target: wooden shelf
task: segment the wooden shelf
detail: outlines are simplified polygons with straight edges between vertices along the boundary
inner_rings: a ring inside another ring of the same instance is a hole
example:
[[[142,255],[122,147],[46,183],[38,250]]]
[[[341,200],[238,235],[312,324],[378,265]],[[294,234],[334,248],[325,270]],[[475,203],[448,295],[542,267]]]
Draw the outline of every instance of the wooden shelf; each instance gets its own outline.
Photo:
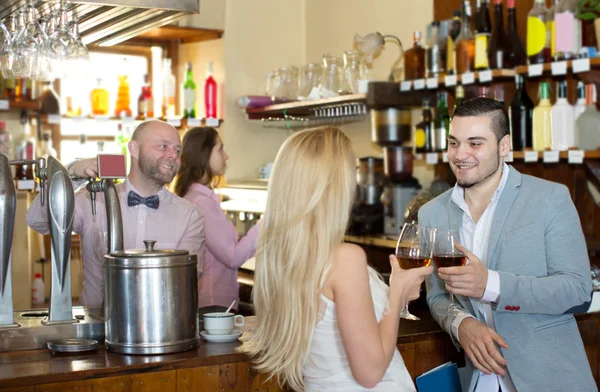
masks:
[[[600,69],[600,58],[590,58],[590,70]],[[526,75],[529,73],[529,69],[527,65],[519,66],[515,68],[516,74],[522,74]],[[543,74],[541,76],[550,74],[552,70],[552,63],[544,63],[542,66],[543,70]],[[572,67],[573,61],[571,60],[566,61],[567,65],[567,73],[573,72],[573,65]],[[587,72],[583,72],[580,74],[584,74]],[[565,75],[556,75],[558,76],[563,76]],[[536,77],[535,75],[531,77]]]
[[[418,154],[415,154],[415,161],[425,161],[429,162],[426,155],[432,154],[437,155],[438,163],[443,163],[443,157],[445,153],[422,153]],[[589,150],[584,152],[584,161],[587,159],[600,159],[600,150]],[[513,151],[513,160],[524,160],[526,152],[524,151]],[[569,156],[569,151],[559,151],[559,160],[567,160]],[[538,162],[543,162],[544,152],[537,152]],[[510,163],[509,160],[505,162]]]
[[[221,38],[224,32],[223,30],[185,27],[183,27],[172,25],[167,25],[161,27],[150,29],[132,39],[127,41],[127,43],[133,43],[142,41],[155,42],[168,42],[177,41],[181,43],[192,43],[213,40]]]
[[[94,121],[101,122],[112,121],[119,122],[119,121],[131,124],[135,123],[139,123],[145,120],[137,118],[122,118],[114,116],[110,117],[99,117],[87,116],[73,117],[64,115],[59,116],[43,114],[40,117],[42,124],[60,124],[61,120],[82,121]],[[156,120],[164,121],[179,129],[185,129],[197,126],[206,126],[206,119],[194,119],[191,125],[189,119],[177,117],[178,118],[171,118],[167,119],[163,118],[156,118]],[[218,127],[223,124],[223,119],[218,119],[218,125],[212,125],[210,126]],[[37,115],[32,115],[31,118],[36,119]]]
[[[37,110],[41,109],[41,102],[34,100],[16,100],[0,99],[0,111],[15,110]]]

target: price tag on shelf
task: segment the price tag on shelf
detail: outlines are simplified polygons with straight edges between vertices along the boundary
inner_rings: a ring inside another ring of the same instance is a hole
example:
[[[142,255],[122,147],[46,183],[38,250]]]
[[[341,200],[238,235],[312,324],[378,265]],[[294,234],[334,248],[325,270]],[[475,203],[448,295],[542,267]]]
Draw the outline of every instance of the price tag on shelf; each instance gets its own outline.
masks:
[[[543,162],[546,163],[558,163],[559,161],[559,151],[544,151],[543,156]]]
[[[9,110],[10,105],[8,100],[0,100],[0,110]]]
[[[437,89],[438,87],[438,81],[437,77],[433,77],[435,78],[428,78],[426,82],[427,88],[430,89]]]
[[[442,155],[442,161],[445,163],[449,162],[448,161],[448,157],[447,152],[443,152]]]
[[[569,150],[568,153],[568,163],[573,164],[579,164],[583,163],[584,155],[584,151],[580,150]]]
[[[539,155],[537,151],[525,151],[524,154],[524,161],[527,162],[537,162],[539,157]]]
[[[98,121],[109,121],[109,116],[103,116],[97,115],[93,117],[95,118],[94,119]]]
[[[196,118],[188,118],[187,121],[187,125],[190,127],[197,127],[201,126],[201,120]]]
[[[414,89],[417,90],[423,90],[425,87],[425,80],[423,79],[418,79],[414,80]]]
[[[567,71],[567,62],[565,61],[560,61],[558,62],[552,62],[551,65],[551,71],[552,75],[566,75]]]
[[[513,151],[509,151],[508,155],[505,157],[504,161],[507,162],[513,162],[514,160]]]
[[[49,124],[60,124],[62,119],[62,116],[57,114],[49,114],[47,118],[48,125]]]
[[[415,153],[414,155],[414,159],[417,160],[423,160],[423,158],[424,158],[422,153]]]
[[[530,77],[541,76],[543,72],[543,64],[531,64],[533,65],[528,65],[528,76]]]
[[[446,86],[450,87],[451,86],[455,86],[457,83],[457,76],[455,75],[446,75],[444,78],[444,82]]]
[[[359,79],[358,82],[358,93],[360,94],[364,94],[368,93],[368,88],[369,80],[367,79]]]
[[[427,153],[426,156],[426,163],[432,165],[434,165],[438,163],[439,161],[439,154],[437,153]]]
[[[206,126],[213,127],[218,127],[219,125],[219,119],[213,118],[206,118],[205,120]]]
[[[590,60],[589,58],[585,58],[583,59],[577,59],[572,61],[572,65],[573,73],[578,73],[590,71]]]
[[[168,124],[174,127],[180,127],[181,125],[181,119],[177,118],[168,118],[167,121]]]
[[[461,83],[464,85],[473,84],[475,81],[475,74],[470,72],[462,74],[461,79]]]
[[[130,124],[134,122],[136,120],[132,117],[122,117],[121,120],[123,124]]]
[[[479,81],[483,83],[492,81],[492,71],[490,70],[487,70],[479,72],[478,77],[479,75]]]
[[[409,91],[411,90],[412,82],[410,81],[404,81],[400,83],[400,91],[403,92]]]

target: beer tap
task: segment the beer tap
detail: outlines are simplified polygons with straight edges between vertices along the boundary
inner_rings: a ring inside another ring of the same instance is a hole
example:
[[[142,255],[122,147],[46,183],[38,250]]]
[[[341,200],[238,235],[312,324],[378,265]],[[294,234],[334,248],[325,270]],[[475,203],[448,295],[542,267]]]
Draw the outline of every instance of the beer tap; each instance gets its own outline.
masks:
[[[1,232],[0,241],[0,328],[7,328],[20,327],[14,322],[13,313],[12,292],[11,269],[11,261],[12,255],[11,251],[17,202],[16,191],[10,168],[8,159],[6,155],[0,153],[0,228]]]

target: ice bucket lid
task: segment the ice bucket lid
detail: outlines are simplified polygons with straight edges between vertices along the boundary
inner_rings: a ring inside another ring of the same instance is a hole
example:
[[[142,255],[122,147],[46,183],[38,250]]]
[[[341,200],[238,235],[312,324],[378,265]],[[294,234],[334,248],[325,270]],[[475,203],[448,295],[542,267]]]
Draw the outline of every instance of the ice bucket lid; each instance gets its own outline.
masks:
[[[144,240],[145,249],[135,249],[118,251],[110,253],[110,256],[116,257],[131,258],[138,258],[159,257],[182,256],[186,256],[190,253],[186,250],[177,250],[157,249],[153,249],[156,241],[152,240]]]

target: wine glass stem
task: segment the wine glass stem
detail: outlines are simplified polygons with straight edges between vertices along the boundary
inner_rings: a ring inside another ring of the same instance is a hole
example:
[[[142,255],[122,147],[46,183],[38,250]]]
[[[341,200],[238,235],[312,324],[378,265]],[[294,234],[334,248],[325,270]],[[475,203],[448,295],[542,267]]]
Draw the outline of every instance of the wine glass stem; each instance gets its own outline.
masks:
[[[451,299],[450,309],[455,309],[454,298],[454,297],[453,293],[450,293],[450,301]]]

